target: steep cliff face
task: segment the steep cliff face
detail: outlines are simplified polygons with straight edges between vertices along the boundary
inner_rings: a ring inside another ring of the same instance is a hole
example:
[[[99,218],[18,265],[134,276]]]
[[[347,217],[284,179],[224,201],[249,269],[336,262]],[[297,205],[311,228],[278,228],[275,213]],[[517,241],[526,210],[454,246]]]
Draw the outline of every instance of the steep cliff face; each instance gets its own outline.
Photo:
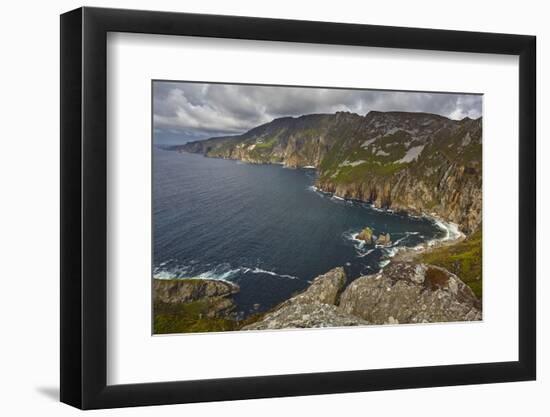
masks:
[[[203,154],[210,157],[214,157],[243,160],[251,163],[281,163],[289,167],[319,166],[321,162],[328,152],[337,142],[337,138],[343,135],[350,134],[364,122],[364,118],[358,115],[349,113],[338,113],[336,114],[318,114],[308,115],[296,118],[289,117],[276,119],[269,123],[257,127],[241,135],[235,136],[211,138],[203,141],[192,142],[177,148],[184,151]]]
[[[458,224],[467,234],[475,231],[481,222],[482,138],[482,121],[467,119],[455,121],[435,114],[373,111],[364,116],[348,113],[306,115],[298,118],[280,118],[238,136],[216,138],[190,143],[177,148],[181,151],[200,153],[210,157],[237,159],[253,163],[280,163],[290,167],[314,166],[318,169],[317,187],[345,198],[351,198],[372,202],[375,206],[417,213],[433,213]]]

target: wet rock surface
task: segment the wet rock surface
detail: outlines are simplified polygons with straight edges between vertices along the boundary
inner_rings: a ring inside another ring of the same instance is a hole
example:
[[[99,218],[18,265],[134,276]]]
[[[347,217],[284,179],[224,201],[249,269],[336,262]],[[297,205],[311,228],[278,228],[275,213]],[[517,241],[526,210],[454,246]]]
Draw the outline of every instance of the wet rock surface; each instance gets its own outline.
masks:
[[[361,240],[368,244],[372,244],[373,242],[373,231],[370,227],[366,227],[357,235],[357,239]]]

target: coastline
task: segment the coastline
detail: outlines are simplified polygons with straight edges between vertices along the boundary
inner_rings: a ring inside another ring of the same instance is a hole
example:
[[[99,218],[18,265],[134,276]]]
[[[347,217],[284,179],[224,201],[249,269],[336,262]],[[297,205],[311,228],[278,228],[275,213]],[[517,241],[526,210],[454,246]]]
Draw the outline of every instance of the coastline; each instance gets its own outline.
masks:
[[[429,253],[440,248],[453,246],[465,240],[467,236],[461,232],[455,234],[451,233],[444,237],[439,239],[433,239],[413,247],[400,247],[392,258],[393,262],[411,262],[421,255]],[[455,223],[450,223],[433,216],[425,215],[425,217],[433,221],[439,227],[443,230],[448,230],[456,227]]]
[[[337,296],[326,303],[324,293],[332,286],[330,276],[335,276],[335,271],[331,270],[308,282],[308,288],[294,293],[271,309],[259,310],[259,303],[245,313],[239,307],[244,293],[248,297],[246,285],[242,290],[233,289],[232,272],[263,273],[290,279],[295,277],[253,267],[242,266],[228,270],[217,270],[217,265],[211,270],[196,275],[186,274],[182,269],[179,277],[165,275],[162,271],[153,277],[155,301],[154,312],[155,334],[248,330],[267,328],[312,327],[334,327],[363,324],[385,324],[451,321],[472,321],[481,319],[481,279],[472,286],[469,258],[465,269],[445,253],[445,265],[437,261],[441,254],[431,254],[432,259],[427,260],[424,256],[432,252],[459,244],[455,249],[449,249],[452,256],[463,256],[462,240],[469,241],[471,235],[462,233],[458,225],[445,220],[434,212],[425,213],[400,207],[396,209],[379,207],[375,202],[342,197],[333,192],[325,191],[317,182],[318,168],[301,185],[302,192],[315,191],[314,200],[324,195],[332,203],[344,202],[353,203],[360,210],[353,227],[343,234],[346,239],[356,240],[355,228],[368,223],[368,214],[362,215],[361,211],[375,211],[412,220],[393,236],[393,241],[374,247],[383,249],[381,255],[376,255],[372,260],[379,265],[369,273],[363,269],[356,280],[339,279],[334,292]],[[426,225],[431,232],[425,236],[403,241],[408,236],[417,234],[413,219]],[[384,287],[384,310],[377,308],[380,286]],[[282,168],[311,170],[311,167],[293,167],[271,162],[260,165],[278,165]],[[246,160],[212,157],[216,159],[231,159],[237,164],[256,164]],[[365,256],[374,250],[370,244],[365,244],[363,250]],[[339,235],[331,232],[327,237],[337,241]],[[342,261],[336,269],[344,271],[345,266]],[[467,294],[468,303],[464,304],[462,294]],[[447,301],[453,305],[453,310],[447,309]],[[231,283],[231,292],[224,286]],[[414,303],[402,307],[414,298]],[[215,272],[223,272],[221,279]],[[455,292],[460,287],[460,298]],[[416,276],[421,272],[423,280]],[[396,311],[392,306],[401,306]],[[409,311],[415,312],[409,317]]]
[[[405,210],[400,210],[401,213],[411,217],[424,218],[430,221],[440,229],[446,233],[444,237],[436,239],[432,239],[422,243],[414,247],[409,247],[403,246],[399,247],[395,247],[395,251],[389,255],[388,263],[382,266],[381,270],[391,262],[410,262],[422,254],[425,254],[437,249],[444,247],[452,246],[462,241],[467,237],[464,233],[460,231],[459,227],[456,223],[449,222],[434,214],[421,213],[420,215],[413,214]],[[311,189],[344,201],[359,201],[366,204],[371,204],[372,209],[391,214],[395,214],[394,210],[377,207],[370,202],[361,200],[349,199],[339,196],[334,193],[324,190],[313,184]]]
[[[442,218],[435,214],[420,213],[401,208],[397,211],[413,218],[426,218],[442,230],[446,232],[446,236],[439,239],[432,239],[425,242],[414,247],[396,247],[394,253],[390,254],[389,261],[400,262],[410,262],[419,256],[440,248],[445,247],[452,246],[466,239],[467,235],[460,231],[459,226]],[[253,161],[234,158],[216,157],[208,156],[202,153],[190,152],[179,148],[176,152],[185,153],[198,154],[206,158],[231,160],[242,163],[254,165],[278,165],[288,169],[303,169],[314,170],[318,175],[318,167],[312,165],[302,166],[291,166],[283,162]],[[309,188],[313,191],[325,194],[342,201],[354,201],[366,204],[370,204],[372,209],[383,212],[393,214],[397,212],[396,210],[383,208],[375,206],[372,202],[354,199],[349,199],[338,195],[333,192],[324,190],[314,183]],[[388,261],[382,268],[389,264]]]

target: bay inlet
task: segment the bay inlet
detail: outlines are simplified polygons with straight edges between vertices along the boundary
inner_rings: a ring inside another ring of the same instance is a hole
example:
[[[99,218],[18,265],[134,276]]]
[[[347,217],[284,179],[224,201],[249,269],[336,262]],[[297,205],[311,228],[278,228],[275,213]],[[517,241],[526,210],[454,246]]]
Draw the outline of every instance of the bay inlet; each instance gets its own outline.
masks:
[[[348,280],[376,272],[387,263],[399,248],[416,246],[437,239],[445,238],[447,231],[431,219],[398,214],[376,209],[365,203],[340,199],[314,188],[316,173],[313,169],[287,169],[279,165],[255,165],[154,148],[153,173],[153,277],[158,279],[197,278],[219,279],[237,283],[241,289],[235,300],[239,312],[244,318],[251,313],[265,311],[308,287],[312,279],[337,266],[344,267]],[[369,245],[357,239],[357,234],[368,225],[376,235],[390,234],[392,243],[384,247]]]

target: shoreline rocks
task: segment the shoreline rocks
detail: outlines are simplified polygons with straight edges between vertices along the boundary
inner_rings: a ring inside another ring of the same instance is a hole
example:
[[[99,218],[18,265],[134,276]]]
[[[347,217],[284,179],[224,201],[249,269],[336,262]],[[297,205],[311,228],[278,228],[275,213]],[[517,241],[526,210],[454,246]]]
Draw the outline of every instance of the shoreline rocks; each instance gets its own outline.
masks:
[[[482,319],[481,304],[470,288],[455,275],[443,268],[425,264],[397,262],[391,264],[379,274],[361,277],[351,283],[341,295],[339,309],[344,313],[356,316],[368,321],[372,324],[403,323],[423,323],[465,321],[474,321]]]
[[[375,236],[373,231],[370,227],[366,227],[357,235],[356,239],[361,240],[367,244],[374,244],[383,246],[387,246],[391,244],[391,237],[389,233],[383,234],[378,235],[380,236]]]
[[[316,278],[308,289],[282,303],[257,322],[243,327],[244,330],[286,329],[293,328],[337,327],[364,325],[449,322],[458,321],[476,321],[482,319],[481,304],[470,288],[455,275],[443,268],[425,264],[400,262],[392,263],[380,273],[358,278],[345,288],[346,277],[343,268],[336,268]]]
[[[372,244],[373,242],[373,231],[370,227],[366,227],[357,235],[357,239],[362,240],[366,243],[368,244]]]
[[[308,289],[284,302],[268,313],[258,322],[245,326],[241,330],[256,330],[302,328],[338,327],[370,324],[364,320],[341,312],[336,306],[340,293],[343,289],[346,281],[346,276],[343,268],[338,267],[316,278]]]
[[[205,279],[175,279],[171,280],[153,279],[153,301],[156,303],[162,303],[170,305],[177,305],[195,303],[204,307],[206,317],[225,317],[233,311],[235,307],[233,296],[241,290],[238,285],[226,281]]]
[[[379,235],[376,239],[376,244],[379,245],[386,246],[391,244],[391,238],[389,233]]]

